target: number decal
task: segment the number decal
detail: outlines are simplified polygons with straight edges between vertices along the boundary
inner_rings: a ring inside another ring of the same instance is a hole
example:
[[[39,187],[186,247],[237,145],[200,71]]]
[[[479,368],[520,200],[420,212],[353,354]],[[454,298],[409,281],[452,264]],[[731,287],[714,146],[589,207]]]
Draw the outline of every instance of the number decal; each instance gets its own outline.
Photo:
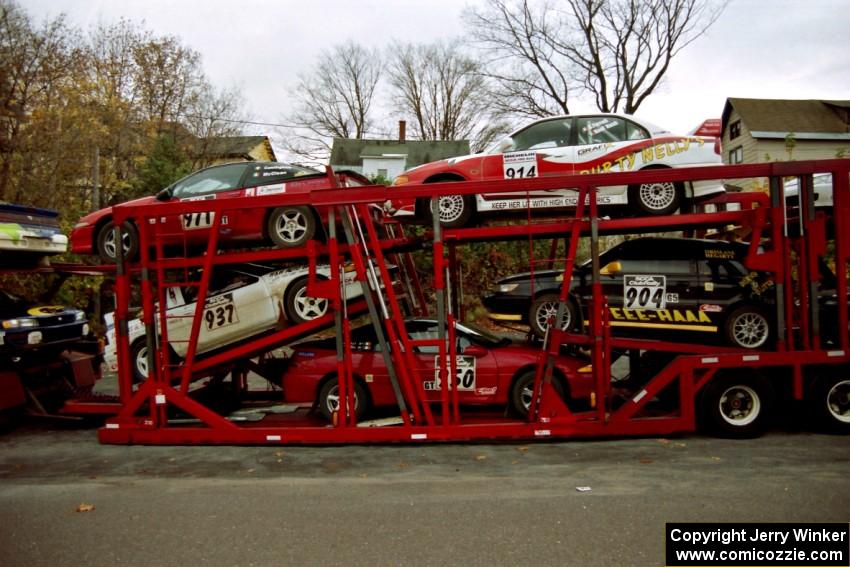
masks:
[[[182,215],[182,225],[184,230],[192,230],[211,227],[215,217],[215,212],[206,211],[208,212],[190,213]]]
[[[206,325],[206,329],[210,331],[236,323],[238,323],[237,311],[233,302],[232,294],[228,293],[223,295],[213,297],[208,300],[204,312],[204,321]]]
[[[512,152],[503,154],[503,176],[507,179],[513,179],[532,178],[537,176],[536,168],[537,162],[536,152],[532,151],[522,151],[518,152]]]
[[[458,391],[475,391],[475,357],[469,356],[458,356],[457,360],[455,385]],[[424,390],[439,390],[441,387],[441,382],[439,376],[439,356],[434,356],[434,380],[424,382]],[[449,366],[449,362],[447,357],[446,363],[447,369]]]
[[[624,307],[630,309],[637,309],[658,310],[666,308],[666,277],[661,275],[624,275]]]

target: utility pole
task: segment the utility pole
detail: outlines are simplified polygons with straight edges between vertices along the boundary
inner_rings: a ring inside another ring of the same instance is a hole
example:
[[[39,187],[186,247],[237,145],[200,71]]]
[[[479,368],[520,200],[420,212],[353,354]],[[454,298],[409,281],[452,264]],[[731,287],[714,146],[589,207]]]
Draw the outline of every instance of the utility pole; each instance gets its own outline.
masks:
[[[100,199],[99,176],[99,146],[96,146],[94,150],[93,167],[93,172],[92,176],[93,180],[92,201],[92,211],[97,211],[100,207]]]

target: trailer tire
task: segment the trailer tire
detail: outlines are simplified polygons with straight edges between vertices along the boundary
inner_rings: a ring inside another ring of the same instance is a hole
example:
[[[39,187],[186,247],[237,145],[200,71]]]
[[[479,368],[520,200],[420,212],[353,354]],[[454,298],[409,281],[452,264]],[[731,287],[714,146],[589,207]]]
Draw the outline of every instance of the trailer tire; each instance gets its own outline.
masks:
[[[719,374],[709,383],[698,401],[701,416],[702,426],[720,437],[735,438],[752,438],[760,436],[766,429],[769,424],[774,395],[771,385],[762,376],[735,372]]]
[[[319,391],[317,399],[317,405],[321,414],[329,421],[333,423],[333,414],[339,411],[340,407],[338,378],[335,376],[325,382]],[[368,394],[364,386],[356,379],[354,380],[355,406],[355,414],[358,421],[363,417],[369,405],[369,399]]]
[[[554,317],[557,312],[558,304],[560,300],[560,295],[556,293],[548,293],[540,296],[533,301],[528,316],[530,328],[535,335],[541,338],[545,336],[547,328],[546,322],[550,317]],[[565,305],[565,313],[562,322],[562,330],[573,330],[580,329],[581,325],[581,318],[577,307],[572,298],[568,298]]]
[[[513,382],[510,393],[510,400],[511,410],[519,416],[526,417],[528,414],[536,372],[536,370],[532,369],[526,371],[518,376]],[[555,374],[552,375],[552,386],[560,397],[566,402],[566,390],[563,382],[561,378]]]
[[[850,379],[845,375],[822,377],[815,383],[812,396],[810,401],[812,412],[817,424],[826,431],[845,434],[850,433]]]

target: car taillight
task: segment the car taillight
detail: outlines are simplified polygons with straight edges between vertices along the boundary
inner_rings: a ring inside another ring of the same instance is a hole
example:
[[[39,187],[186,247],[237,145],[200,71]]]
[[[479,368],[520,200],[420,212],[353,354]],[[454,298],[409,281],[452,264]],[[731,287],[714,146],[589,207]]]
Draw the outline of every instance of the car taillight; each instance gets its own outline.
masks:
[[[721,146],[721,138],[719,137],[715,137],[714,144],[714,152],[718,155],[722,155]]]

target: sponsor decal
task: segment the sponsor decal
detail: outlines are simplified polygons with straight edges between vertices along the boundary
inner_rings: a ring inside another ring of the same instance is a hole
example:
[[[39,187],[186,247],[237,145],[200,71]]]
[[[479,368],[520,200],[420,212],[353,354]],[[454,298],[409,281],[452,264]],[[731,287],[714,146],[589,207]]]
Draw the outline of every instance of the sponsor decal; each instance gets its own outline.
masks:
[[[605,161],[596,161],[586,164],[577,164],[578,168],[585,166],[585,169],[576,169],[581,174],[588,174],[607,173],[613,171],[630,171],[636,169],[641,169],[647,165],[673,157],[688,151],[693,144],[704,145],[705,141],[700,138],[673,138],[663,142],[659,141],[653,145],[653,140],[647,140],[630,147],[634,149],[619,156],[613,156]]]
[[[216,194],[210,194],[206,195],[191,197],[181,198],[180,201],[183,202],[188,202],[208,200],[216,200]]]
[[[671,304],[678,304],[679,302],[679,294],[677,293],[667,293],[665,296],[666,303]]]
[[[582,156],[590,153],[608,150],[615,145],[612,143],[607,143],[605,144],[597,144],[595,145],[582,147],[577,150],[577,155]]]
[[[286,183],[283,184],[277,184],[258,187],[256,189],[256,196],[262,196],[286,193]]]
[[[725,250],[705,249],[705,257],[709,259],[734,259],[735,256],[733,251]]]
[[[245,189],[244,197],[253,197],[255,194],[256,188],[252,187],[253,188],[249,188]]]
[[[27,312],[29,315],[36,316],[47,316],[59,314],[65,311],[67,309],[62,306],[41,306],[28,309]]]
[[[483,396],[492,396],[496,394],[497,389],[496,387],[492,387],[490,388],[480,388],[475,391],[476,395]]]
[[[716,313],[722,312],[723,310],[722,306],[713,304],[703,304],[699,306],[699,310],[703,312]]]
[[[751,291],[754,295],[761,295],[775,286],[773,280],[768,278],[762,282],[758,279],[764,276],[756,272],[750,272],[739,281],[739,286],[744,288],[749,287]]]
[[[609,307],[609,311],[612,319],[618,321],[631,321],[653,323],[679,323],[686,324],[693,323],[700,324],[702,323],[711,324],[712,322],[708,315],[702,310],[683,309],[660,309],[656,310],[646,309],[633,309],[627,308]]]
[[[507,210],[533,208],[531,209],[565,207],[574,207],[578,205],[578,195],[574,196],[542,198],[505,200],[492,202],[491,208],[494,210]],[[610,196],[597,195],[597,203],[601,205],[611,204],[613,200]],[[590,201],[587,198],[586,204]]]

